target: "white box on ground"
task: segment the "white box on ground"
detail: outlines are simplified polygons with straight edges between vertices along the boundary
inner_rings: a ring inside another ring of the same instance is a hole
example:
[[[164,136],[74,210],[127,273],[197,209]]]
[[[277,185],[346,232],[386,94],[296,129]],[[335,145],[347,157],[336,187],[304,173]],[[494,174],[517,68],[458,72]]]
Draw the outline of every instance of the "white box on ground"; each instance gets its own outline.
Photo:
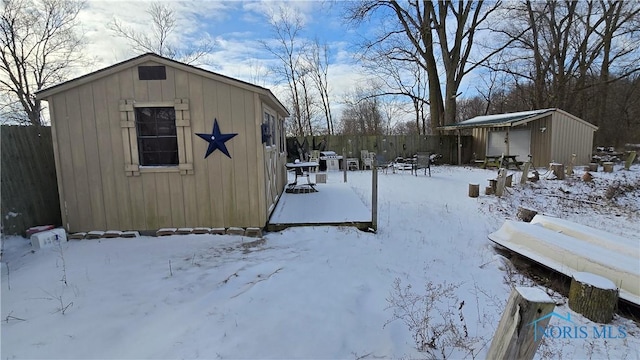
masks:
[[[327,174],[325,173],[316,173],[315,177],[316,181],[316,183],[326,183],[327,181]]]
[[[66,230],[62,228],[54,229],[33,234],[30,238],[32,246],[37,249],[54,246],[58,241],[67,242]]]
[[[328,171],[336,171],[340,169],[339,166],[339,160],[337,159],[327,159],[326,162]]]

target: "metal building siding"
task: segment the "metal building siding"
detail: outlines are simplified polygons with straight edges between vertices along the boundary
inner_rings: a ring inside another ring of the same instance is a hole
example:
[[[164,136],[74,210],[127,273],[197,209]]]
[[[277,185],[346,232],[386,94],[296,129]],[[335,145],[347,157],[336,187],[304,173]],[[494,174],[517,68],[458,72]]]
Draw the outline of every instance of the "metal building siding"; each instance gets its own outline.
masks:
[[[475,155],[475,159],[484,159],[486,155],[486,149],[488,138],[488,128],[473,128],[472,132],[473,140],[472,150]]]
[[[531,152],[533,164],[534,166],[539,167],[547,166],[550,161],[551,151],[552,126],[551,115],[531,122],[529,124],[531,128]],[[540,130],[544,127],[544,131]]]
[[[554,112],[552,118],[553,129],[552,134],[552,144],[551,148],[550,161],[568,164],[571,158],[572,154],[576,154],[576,158],[575,165],[583,165],[589,163],[591,159],[593,139],[593,128],[561,112]]]

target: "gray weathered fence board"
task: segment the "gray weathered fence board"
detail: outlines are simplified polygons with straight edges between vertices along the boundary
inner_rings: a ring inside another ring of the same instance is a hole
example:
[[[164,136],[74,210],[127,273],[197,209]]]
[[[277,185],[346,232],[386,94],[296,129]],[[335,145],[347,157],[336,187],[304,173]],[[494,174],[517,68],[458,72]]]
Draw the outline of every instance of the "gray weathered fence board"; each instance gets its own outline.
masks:
[[[2,219],[3,233],[8,234],[22,234],[30,227],[38,225],[61,225],[61,218],[51,134],[51,129],[47,127],[21,126],[8,126],[4,125],[0,127],[1,159],[1,204],[0,208]]]

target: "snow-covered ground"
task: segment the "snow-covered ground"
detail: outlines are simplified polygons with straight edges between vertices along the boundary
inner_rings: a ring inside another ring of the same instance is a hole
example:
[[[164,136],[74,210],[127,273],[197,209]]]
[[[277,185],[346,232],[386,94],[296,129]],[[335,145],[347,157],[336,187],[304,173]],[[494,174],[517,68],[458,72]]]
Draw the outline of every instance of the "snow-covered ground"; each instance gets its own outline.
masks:
[[[612,174],[596,173],[593,183],[584,183],[576,176],[564,181],[542,179],[535,184],[517,185],[501,198],[482,195],[477,199],[467,197],[468,183],[479,183],[483,188],[496,171],[446,166],[432,167],[432,177],[402,173],[379,175],[379,233],[366,233],[350,228],[326,227],[294,228],[264,235],[265,242],[237,236],[200,235],[71,241],[59,247],[31,251],[29,240],[18,237],[5,238],[2,269],[1,358],[94,359],[170,358],[333,359],[421,358],[484,358],[514,282],[526,285],[528,280],[513,272],[504,258],[496,253],[487,235],[500,227],[506,218],[515,218],[517,206],[521,205],[637,240],[640,229],[640,167],[636,165],[629,171],[617,170]],[[633,321],[615,316],[609,337],[545,338],[536,358],[585,358],[640,359],[640,330]],[[349,182],[366,205],[370,206],[370,172],[349,172]],[[561,315],[569,313],[574,324],[592,329],[594,324],[562,304],[554,310]],[[545,289],[555,300],[564,303],[561,295]],[[549,325],[566,326],[555,316]],[[605,193],[612,184],[621,191]]]

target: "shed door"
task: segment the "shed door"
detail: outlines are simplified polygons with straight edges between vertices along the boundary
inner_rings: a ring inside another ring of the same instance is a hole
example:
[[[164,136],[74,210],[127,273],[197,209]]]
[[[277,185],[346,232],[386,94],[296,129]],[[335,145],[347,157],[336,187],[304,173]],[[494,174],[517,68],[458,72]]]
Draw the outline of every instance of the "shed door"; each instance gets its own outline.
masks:
[[[269,216],[273,210],[278,199],[277,178],[277,167],[278,163],[277,158],[277,151],[274,146],[266,149],[265,154],[265,179],[266,183],[265,184],[267,208],[267,216]]]
[[[528,156],[530,153],[530,146],[531,140],[530,129],[509,130],[509,155],[517,155],[519,161],[526,161]],[[487,155],[492,156],[507,154],[507,146],[506,141],[507,131],[491,131],[488,136],[487,149]]]

